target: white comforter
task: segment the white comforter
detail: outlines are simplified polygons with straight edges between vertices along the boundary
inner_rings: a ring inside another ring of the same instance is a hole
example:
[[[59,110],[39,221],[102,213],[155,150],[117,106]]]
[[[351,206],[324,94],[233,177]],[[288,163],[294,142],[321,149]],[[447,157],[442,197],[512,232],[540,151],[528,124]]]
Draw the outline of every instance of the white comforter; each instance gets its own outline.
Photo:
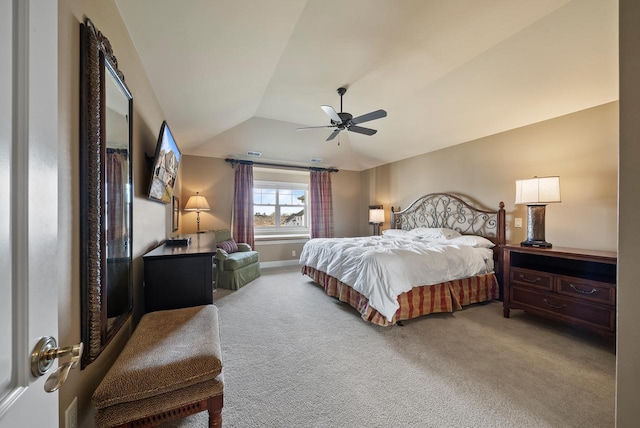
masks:
[[[430,240],[402,237],[373,236],[373,237],[313,239],[306,243],[300,257],[300,263],[333,276],[365,296],[369,301],[370,305],[390,321],[399,307],[397,296],[416,286],[437,284],[445,281],[465,278],[493,271],[493,250],[485,248],[476,248],[466,245],[448,245],[445,240]]]

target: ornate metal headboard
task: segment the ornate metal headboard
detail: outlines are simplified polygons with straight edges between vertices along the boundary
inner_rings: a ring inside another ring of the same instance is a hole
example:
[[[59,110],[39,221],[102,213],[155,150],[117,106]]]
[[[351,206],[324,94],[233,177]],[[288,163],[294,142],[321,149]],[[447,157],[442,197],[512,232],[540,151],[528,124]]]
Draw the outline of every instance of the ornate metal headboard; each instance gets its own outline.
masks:
[[[449,193],[431,193],[417,199],[407,208],[401,211],[395,212],[393,206],[391,214],[391,228],[409,230],[420,227],[444,227],[456,230],[462,234],[471,234],[486,237],[497,245],[505,245],[505,216],[504,203],[500,202],[498,211],[489,211],[474,207],[470,205],[459,197]]]

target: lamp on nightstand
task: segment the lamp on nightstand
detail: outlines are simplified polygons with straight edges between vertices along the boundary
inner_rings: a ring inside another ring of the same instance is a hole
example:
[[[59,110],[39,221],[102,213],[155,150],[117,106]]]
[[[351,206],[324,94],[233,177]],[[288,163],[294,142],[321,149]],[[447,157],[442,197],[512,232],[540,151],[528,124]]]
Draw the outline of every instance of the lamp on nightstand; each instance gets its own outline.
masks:
[[[531,179],[516,180],[516,204],[527,204],[527,239],[521,243],[521,246],[551,248],[552,244],[545,241],[545,218],[546,204],[560,202],[560,189],[558,176],[553,176],[549,177],[535,177]]]
[[[374,230],[374,235],[376,236],[380,234],[380,226],[384,221],[384,211],[382,205],[377,205],[373,206],[369,206],[369,224],[373,224]]]
[[[195,195],[190,196],[185,206],[184,211],[197,211],[197,231],[199,234],[200,228],[200,211],[209,211],[210,207],[205,197],[200,195],[198,191]]]

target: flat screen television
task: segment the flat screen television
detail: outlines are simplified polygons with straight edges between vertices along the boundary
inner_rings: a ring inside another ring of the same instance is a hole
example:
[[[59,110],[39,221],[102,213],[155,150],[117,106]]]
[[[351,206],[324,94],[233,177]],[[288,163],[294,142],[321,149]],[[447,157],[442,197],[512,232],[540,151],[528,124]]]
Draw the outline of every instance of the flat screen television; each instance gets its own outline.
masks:
[[[148,198],[163,203],[171,203],[173,194],[174,187],[177,176],[181,153],[174,139],[167,122],[163,121],[160,131],[156,147],[151,178],[148,195]]]

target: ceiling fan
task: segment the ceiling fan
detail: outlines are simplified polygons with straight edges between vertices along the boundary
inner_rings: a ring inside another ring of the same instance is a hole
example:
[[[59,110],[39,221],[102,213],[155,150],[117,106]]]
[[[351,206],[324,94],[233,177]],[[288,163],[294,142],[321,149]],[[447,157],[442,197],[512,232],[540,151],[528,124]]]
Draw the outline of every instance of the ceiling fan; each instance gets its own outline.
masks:
[[[355,118],[349,113],[342,111],[342,96],[346,93],[347,89],[343,87],[339,87],[336,92],[340,95],[340,108],[341,112],[337,113],[333,107],[325,105],[321,106],[322,110],[329,116],[332,125],[297,128],[297,130],[304,130],[322,128],[333,128],[334,130],[325,141],[329,141],[335,138],[341,131],[345,130],[367,135],[373,135],[378,131],[374,129],[358,126],[356,125],[369,121],[385,117],[387,116],[387,112],[381,109],[359,116]]]

